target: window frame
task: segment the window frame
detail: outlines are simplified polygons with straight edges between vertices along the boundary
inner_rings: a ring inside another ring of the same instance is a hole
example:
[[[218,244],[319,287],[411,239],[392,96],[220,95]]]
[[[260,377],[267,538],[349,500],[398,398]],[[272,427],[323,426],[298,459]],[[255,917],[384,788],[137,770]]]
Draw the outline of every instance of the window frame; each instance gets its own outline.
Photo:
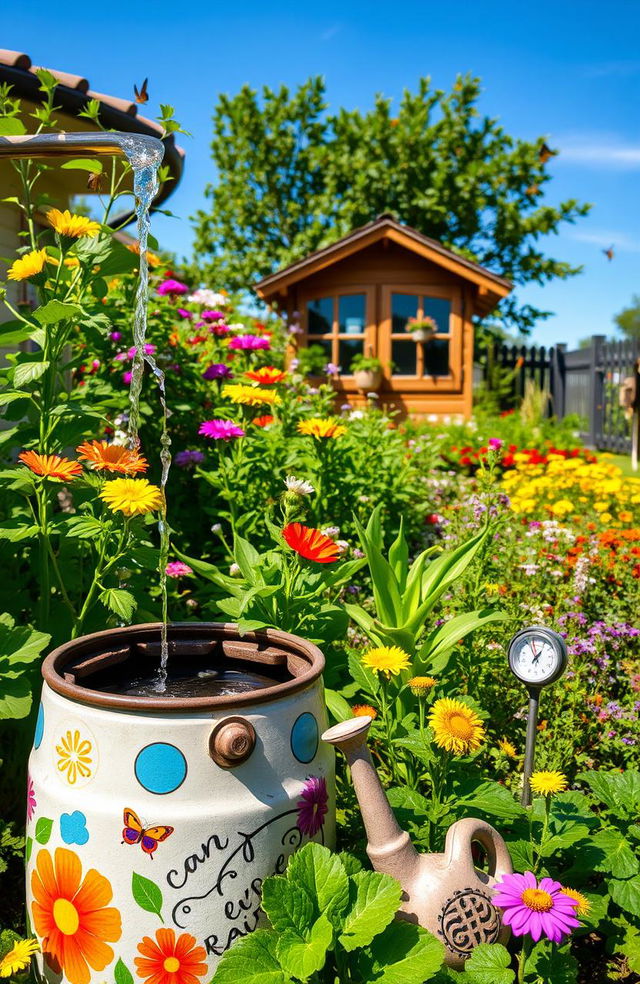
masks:
[[[449,339],[449,374],[438,376],[424,375],[424,360],[423,343],[410,342],[417,346],[417,373],[413,375],[396,374],[390,367],[386,373],[386,388],[395,392],[460,390],[462,385],[462,339],[463,335],[462,292],[457,286],[437,285],[420,282],[384,284],[381,294],[381,314],[378,330],[378,356],[386,366],[391,367],[393,340],[410,339],[410,332],[392,332],[392,294],[412,294],[418,296],[418,317],[422,309],[424,296],[450,301],[449,333],[437,332],[435,338]]]
[[[339,349],[341,340],[362,339],[362,354],[367,356],[376,354],[375,287],[370,285],[351,285],[343,287],[332,285],[305,290],[301,296],[301,325],[303,329],[302,337],[306,346],[331,340],[331,362],[340,366]],[[339,297],[364,294],[365,302],[364,327],[362,334],[339,333]],[[333,314],[331,332],[320,335],[309,333],[308,305],[311,301],[331,297],[333,304]],[[353,373],[341,373],[339,378],[349,380],[353,378]]]

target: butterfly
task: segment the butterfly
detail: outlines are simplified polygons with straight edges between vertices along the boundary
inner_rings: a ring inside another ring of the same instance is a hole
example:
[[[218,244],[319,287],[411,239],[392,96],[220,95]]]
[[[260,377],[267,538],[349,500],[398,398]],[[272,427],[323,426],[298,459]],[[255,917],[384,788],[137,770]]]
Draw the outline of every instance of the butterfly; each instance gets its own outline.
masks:
[[[552,150],[544,141],[539,149],[538,154],[539,159],[542,164],[546,163],[550,158],[557,155],[558,151]]]
[[[131,808],[125,808],[123,814],[124,828],[122,834],[123,838],[122,843],[134,845],[139,843],[143,851],[152,857],[153,853],[157,850],[159,842],[166,840],[173,833],[174,828],[170,826],[158,825],[144,828],[137,814]]]
[[[134,89],[135,99],[136,103],[143,104],[147,103],[149,99],[147,88],[148,84],[148,78],[145,78],[139,91],[137,87],[134,83]]]
[[[604,249],[603,252],[606,257],[610,261],[614,258],[615,254],[613,245],[608,248],[609,249]]]

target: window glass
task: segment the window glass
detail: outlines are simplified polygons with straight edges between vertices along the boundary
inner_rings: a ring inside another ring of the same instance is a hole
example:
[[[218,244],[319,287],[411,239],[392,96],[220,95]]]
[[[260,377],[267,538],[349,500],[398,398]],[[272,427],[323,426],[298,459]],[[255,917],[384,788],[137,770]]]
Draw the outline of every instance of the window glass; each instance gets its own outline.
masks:
[[[416,343],[408,336],[407,340],[394,339],[392,342],[392,351],[393,373],[396,375],[416,375],[417,369],[416,353],[417,349]]]
[[[417,295],[397,293],[393,293],[391,300],[392,328],[392,333],[400,333],[404,331],[409,317],[417,317],[418,305],[419,299]]]
[[[308,304],[308,334],[314,335],[331,333],[333,321],[333,298],[328,297],[311,300]]]
[[[339,297],[339,334],[363,334],[366,326],[366,294],[353,294],[351,295],[344,295]]]
[[[339,339],[339,358],[338,362],[341,367],[343,375],[351,372],[351,364],[354,356],[358,354],[363,354],[363,338],[354,339]]]
[[[434,338],[423,344],[423,356],[424,376],[447,376],[451,374],[449,359],[449,339],[441,338]]]
[[[423,297],[423,315],[433,318],[437,325],[437,329],[438,333],[449,334],[450,328],[450,320],[451,304],[450,299],[430,297]]]

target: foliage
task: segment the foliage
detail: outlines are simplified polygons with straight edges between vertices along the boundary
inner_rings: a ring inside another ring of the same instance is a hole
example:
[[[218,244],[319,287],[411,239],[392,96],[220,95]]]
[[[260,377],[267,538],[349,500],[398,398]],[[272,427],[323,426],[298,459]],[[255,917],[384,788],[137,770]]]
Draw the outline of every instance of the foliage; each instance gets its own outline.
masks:
[[[634,295],[628,307],[624,309],[614,316],[614,321],[618,329],[627,337],[633,339],[640,338],[640,295]]]
[[[352,358],[350,369],[352,373],[364,371],[379,371],[383,368],[383,364],[377,357],[365,356],[361,354],[357,354]]]
[[[538,237],[556,232],[562,223],[586,214],[589,207],[571,198],[554,207],[544,201],[544,187],[551,179],[544,162],[543,139],[529,142],[510,137],[496,119],[479,113],[480,80],[459,75],[450,93],[433,88],[429,77],[420,79],[416,92],[405,90],[398,109],[378,94],[371,110],[327,112],[323,80],[313,77],[292,93],[284,86],[275,91],[265,87],[261,97],[247,85],[235,96],[221,95],[215,108],[212,153],[219,182],[206,188],[211,208],[196,215],[196,260],[209,278],[245,290],[259,277],[299,258],[387,212],[451,248],[522,285],[575,275],[580,269],[544,255]],[[545,313],[511,298],[501,303],[498,317],[525,332]]]

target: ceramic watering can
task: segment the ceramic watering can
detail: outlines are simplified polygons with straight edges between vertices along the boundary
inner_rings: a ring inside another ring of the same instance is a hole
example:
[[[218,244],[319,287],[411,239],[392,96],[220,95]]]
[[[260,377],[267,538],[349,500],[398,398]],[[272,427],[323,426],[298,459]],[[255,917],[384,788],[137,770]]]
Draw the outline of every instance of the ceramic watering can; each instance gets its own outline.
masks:
[[[404,891],[398,917],[422,926],[441,939],[445,947],[445,960],[448,966],[460,969],[475,947],[481,943],[507,942],[510,930],[502,924],[500,912],[492,903],[493,885],[502,875],[513,872],[511,860],[504,840],[492,826],[478,819],[467,818],[454,823],[448,830],[443,854],[419,854],[411,842],[408,834],[400,828],[389,804],[366,745],[366,735],[372,721],[371,717],[357,717],[335,725],[322,735],[323,740],[339,747],[345,754],[363,818],[368,839],[367,852],[375,870],[391,875],[399,881]],[[471,848],[474,842],[480,844],[487,854],[489,873],[475,868]]]

